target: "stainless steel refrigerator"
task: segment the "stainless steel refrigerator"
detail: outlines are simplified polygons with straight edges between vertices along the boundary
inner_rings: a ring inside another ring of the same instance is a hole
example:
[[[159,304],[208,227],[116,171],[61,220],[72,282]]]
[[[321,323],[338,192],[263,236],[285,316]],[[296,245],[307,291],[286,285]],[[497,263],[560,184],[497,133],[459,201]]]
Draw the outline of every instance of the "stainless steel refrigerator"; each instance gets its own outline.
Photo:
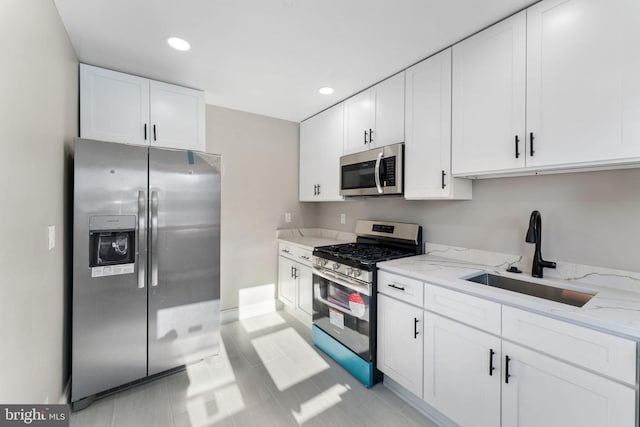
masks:
[[[75,410],[86,406],[100,393],[158,374],[217,353],[219,345],[220,253],[220,156],[191,151],[138,146],[80,139],[76,139],[74,150],[74,210],[72,318],[72,368],[71,399]]]

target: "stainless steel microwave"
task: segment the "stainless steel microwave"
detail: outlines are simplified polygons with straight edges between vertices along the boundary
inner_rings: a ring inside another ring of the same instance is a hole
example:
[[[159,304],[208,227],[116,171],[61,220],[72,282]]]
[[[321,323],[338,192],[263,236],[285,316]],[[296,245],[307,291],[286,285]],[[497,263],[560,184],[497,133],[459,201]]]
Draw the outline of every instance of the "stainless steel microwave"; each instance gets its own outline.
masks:
[[[403,195],[403,166],[404,144],[400,143],[343,156],[340,159],[340,195],[345,196],[368,196]]]

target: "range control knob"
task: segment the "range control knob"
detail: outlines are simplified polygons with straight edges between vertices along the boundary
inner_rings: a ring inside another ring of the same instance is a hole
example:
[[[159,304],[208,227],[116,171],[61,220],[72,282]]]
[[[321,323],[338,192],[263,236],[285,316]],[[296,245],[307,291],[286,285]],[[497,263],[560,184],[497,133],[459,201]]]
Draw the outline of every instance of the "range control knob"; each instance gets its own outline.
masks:
[[[339,263],[335,263],[334,261],[332,268],[333,266],[333,270],[338,270],[340,266],[340,264]]]
[[[316,263],[321,266],[325,266],[327,264],[327,260],[325,259],[318,258],[317,260],[316,258]]]
[[[355,277],[359,277],[361,275],[361,271],[359,269],[355,269],[353,272],[353,276]]]
[[[354,269],[350,267],[346,269],[346,274],[349,275],[355,274],[354,273]]]

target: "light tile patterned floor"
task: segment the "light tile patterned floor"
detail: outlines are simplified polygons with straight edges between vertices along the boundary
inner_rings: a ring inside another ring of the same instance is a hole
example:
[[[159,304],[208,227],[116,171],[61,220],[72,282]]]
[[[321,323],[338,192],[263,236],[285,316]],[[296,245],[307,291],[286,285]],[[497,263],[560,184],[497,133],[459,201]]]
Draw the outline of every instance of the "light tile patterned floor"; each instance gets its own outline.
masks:
[[[437,426],[380,384],[368,390],[327,356],[311,344],[310,330],[284,312],[276,312],[222,326],[222,347],[220,355],[192,365],[185,370],[147,384],[124,391],[97,401],[87,408],[71,415],[71,427],[203,427],[208,426],[259,427],[315,426],[348,427],[433,427]]]

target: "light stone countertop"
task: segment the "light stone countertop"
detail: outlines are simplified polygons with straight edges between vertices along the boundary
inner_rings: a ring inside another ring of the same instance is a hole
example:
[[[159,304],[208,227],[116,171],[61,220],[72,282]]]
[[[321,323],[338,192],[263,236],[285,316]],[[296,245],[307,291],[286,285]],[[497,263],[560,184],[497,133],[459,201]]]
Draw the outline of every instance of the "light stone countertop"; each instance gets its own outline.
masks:
[[[281,229],[277,230],[277,239],[301,246],[312,251],[314,247],[346,243],[355,242],[357,236],[353,233],[317,228],[294,228],[292,229]]]
[[[576,264],[558,263],[558,269],[544,269],[544,279],[533,278],[530,274],[531,262],[523,257],[427,243],[425,254],[417,256],[378,263],[377,266],[382,270],[395,273],[511,306],[573,322],[635,340],[640,340],[640,273],[585,266]],[[576,307],[463,280],[483,271],[527,281],[596,294],[593,298],[582,307]],[[517,265],[524,272],[520,274],[505,272],[510,265]]]

